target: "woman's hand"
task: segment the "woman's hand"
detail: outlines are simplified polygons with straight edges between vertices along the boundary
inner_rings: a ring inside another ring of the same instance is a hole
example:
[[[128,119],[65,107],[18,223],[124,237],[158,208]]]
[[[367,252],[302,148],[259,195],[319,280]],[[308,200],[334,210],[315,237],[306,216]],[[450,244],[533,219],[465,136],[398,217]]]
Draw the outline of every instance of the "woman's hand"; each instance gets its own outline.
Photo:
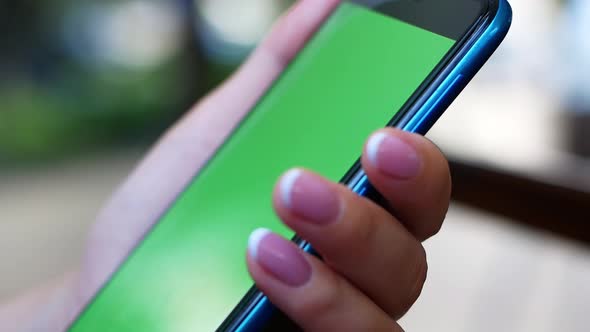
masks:
[[[447,163],[437,148],[423,137],[384,128],[371,137],[363,154],[363,165],[371,181],[382,194],[392,208],[387,210],[357,196],[342,186],[325,180],[306,170],[292,170],[282,177],[273,196],[275,210],[285,223],[309,242],[323,255],[324,262],[305,254],[290,242],[264,231],[257,231],[252,235],[247,257],[249,269],[255,281],[271,300],[304,329],[314,331],[360,330],[400,330],[395,321],[407,311],[420,294],[426,275],[426,258],[421,242],[439,231],[449,203],[450,179]],[[192,109],[181,121],[166,134],[115,194],[99,216],[90,236],[88,250],[82,270],[71,275],[53,289],[34,292],[0,311],[0,327],[15,331],[23,327],[33,330],[53,331],[62,330],[108,278],[139,240],[218,148],[337,4],[339,0],[300,0],[275,26],[273,30],[236,74]]]
[[[249,240],[248,266],[257,286],[283,311],[307,331],[401,331],[395,322],[408,310],[420,295],[427,273],[426,255],[421,243],[439,231],[448,207],[451,185],[447,162],[435,146],[422,137],[390,129],[377,131],[367,142],[362,162],[371,182],[384,196],[389,206],[396,208],[387,210],[353,193],[344,186],[330,182],[306,170],[295,169],[288,172],[280,179],[273,196],[274,206],[282,221],[303,238],[309,241],[322,257],[323,261],[304,252],[292,243],[264,230],[255,231]]]

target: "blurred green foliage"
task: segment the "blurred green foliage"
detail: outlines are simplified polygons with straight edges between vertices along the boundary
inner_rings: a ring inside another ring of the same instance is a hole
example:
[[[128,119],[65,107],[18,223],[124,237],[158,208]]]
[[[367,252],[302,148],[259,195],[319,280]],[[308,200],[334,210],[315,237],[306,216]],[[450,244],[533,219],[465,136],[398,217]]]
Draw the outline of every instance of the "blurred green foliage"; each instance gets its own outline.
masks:
[[[93,71],[73,65],[60,69],[60,76],[49,85],[23,80],[6,85],[0,89],[0,100],[2,104],[0,115],[0,160],[4,162],[13,161],[22,161],[61,157],[90,148],[121,142],[137,142],[155,136],[171,121],[178,116],[180,112],[199,91],[193,91],[196,84],[190,80],[183,80],[184,66],[181,59],[149,71],[131,71],[120,69]]]

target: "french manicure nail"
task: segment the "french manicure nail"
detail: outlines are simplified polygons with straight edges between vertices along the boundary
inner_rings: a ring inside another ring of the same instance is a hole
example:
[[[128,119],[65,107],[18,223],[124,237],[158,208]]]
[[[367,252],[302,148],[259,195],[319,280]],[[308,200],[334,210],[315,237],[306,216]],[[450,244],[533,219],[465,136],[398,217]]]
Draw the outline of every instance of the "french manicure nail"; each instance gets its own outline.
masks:
[[[403,140],[395,136],[386,134],[385,132],[379,132],[370,137],[367,147],[367,156],[370,162],[382,172],[388,175],[396,178],[405,180],[413,178],[420,172],[421,162],[418,154],[412,146]]]
[[[303,218],[303,220],[320,225],[326,225],[335,222],[339,219],[341,205],[339,195],[328,182],[318,176],[309,173],[299,169],[295,169],[286,173],[281,179],[280,186],[281,199],[283,203],[287,208],[291,209],[293,213]]]
[[[258,229],[251,234],[248,244],[249,252],[252,258],[267,272],[273,276],[279,281],[291,287],[299,287],[305,285],[311,277],[312,270],[310,265],[304,257],[301,250],[292,243],[266,229]]]

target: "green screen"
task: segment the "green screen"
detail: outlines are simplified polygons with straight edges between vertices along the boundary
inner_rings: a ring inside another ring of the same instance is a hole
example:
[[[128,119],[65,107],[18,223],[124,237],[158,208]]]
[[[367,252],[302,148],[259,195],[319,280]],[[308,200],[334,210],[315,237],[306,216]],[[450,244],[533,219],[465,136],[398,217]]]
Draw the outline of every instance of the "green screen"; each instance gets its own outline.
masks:
[[[387,123],[420,85],[454,44],[452,40],[350,3],[342,3],[229,139],[127,260],[72,327],[71,331],[125,331],[160,332],[216,330],[252,285],[245,263],[246,246],[249,234],[258,227],[270,228],[288,237],[294,235],[279,222],[271,207],[271,192],[278,177],[291,167],[300,166],[312,169],[337,182],[360,155],[364,141],[371,132]]]

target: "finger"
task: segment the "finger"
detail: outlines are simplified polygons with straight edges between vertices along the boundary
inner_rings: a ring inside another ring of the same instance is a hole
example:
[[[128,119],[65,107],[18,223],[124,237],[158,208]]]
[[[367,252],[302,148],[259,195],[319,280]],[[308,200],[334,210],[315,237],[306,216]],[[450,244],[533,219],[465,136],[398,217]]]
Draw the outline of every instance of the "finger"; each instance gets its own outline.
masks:
[[[286,173],[281,179],[274,195],[274,207],[281,219],[300,236],[311,243],[314,249],[318,251],[327,264],[344,276],[365,293],[391,317],[400,318],[418,298],[426,277],[426,259],[424,250],[419,241],[406,230],[404,226],[385,210],[372,202],[355,194],[345,187],[328,181],[315,174],[300,169],[296,169]]]
[[[235,108],[236,105],[242,105],[242,108],[250,110],[291,61],[308,40],[339,3],[339,0],[300,0],[276,22],[272,29],[244,64],[225,84],[221,86],[199,105],[199,111],[213,107],[217,115],[220,109]]]
[[[424,137],[394,129],[388,128],[379,131],[368,140],[362,159],[363,167],[368,176],[370,181],[383,196],[389,204],[391,210],[415,237],[423,241],[437,233],[440,229],[448,209],[451,192],[451,179],[448,163],[438,148]]]
[[[83,272],[80,302],[84,303],[92,296],[119,264],[122,259],[153,224],[194,176],[200,172],[206,163],[282,71],[285,66],[337,5],[338,0],[301,0],[276,23],[272,31],[238,71],[228,81],[197,105],[173,128],[165,135],[113,196],[100,214],[91,235]],[[123,230],[114,234],[113,229]]]
[[[265,230],[258,230],[253,233],[249,242],[248,268],[258,287],[270,300],[274,304],[305,331],[401,331],[397,324],[363,294],[343,278],[335,273],[316,258],[304,252],[294,244],[280,237]]]

